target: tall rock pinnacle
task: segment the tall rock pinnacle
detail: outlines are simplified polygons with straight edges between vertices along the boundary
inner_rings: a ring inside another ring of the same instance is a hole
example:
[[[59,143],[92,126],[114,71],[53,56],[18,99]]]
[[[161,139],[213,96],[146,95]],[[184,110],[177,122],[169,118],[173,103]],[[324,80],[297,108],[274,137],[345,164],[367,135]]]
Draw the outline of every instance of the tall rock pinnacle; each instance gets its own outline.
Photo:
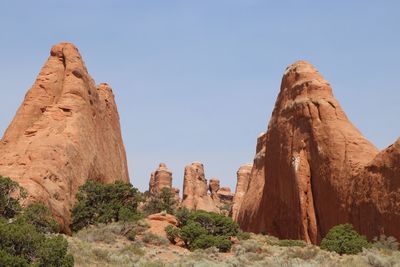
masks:
[[[78,188],[90,178],[107,184],[116,180],[129,181],[126,157],[119,122],[119,117],[112,90],[107,84],[101,84],[97,87],[89,74],[78,50],[72,43],[61,43],[54,46],[48,59],[5,133],[0,144],[0,175],[7,176],[20,183],[29,193],[29,201],[40,201],[49,206],[65,231],[69,231],[70,217],[70,211],[73,205]]]
[[[347,206],[353,176],[360,172],[364,166],[374,158],[379,151],[368,141],[362,135],[350,122],[332,93],[330,85],[311,64],[304,61],[299,61],[288,67],[283,77],[280,91],[265,138],[259,142],[256,156],[248,190],[244,197],[238,216],[238,221],[245,230],[259,232],[265,231],[282,238],[301,239],[314,243],[318,243],[331,227],[344,222],[348,222],[350,218]],[[265,155],[258,155],[260,151],[264,151]]]
[[[218,208],[211,197],[208,193],[207,181],[205,177],[204,168],[203,164],[199,162],[195,162],[185,167],[184,177],[183,192],[182,207],[185,207],[191,210],[203,210],[208,211],[219,212]]]

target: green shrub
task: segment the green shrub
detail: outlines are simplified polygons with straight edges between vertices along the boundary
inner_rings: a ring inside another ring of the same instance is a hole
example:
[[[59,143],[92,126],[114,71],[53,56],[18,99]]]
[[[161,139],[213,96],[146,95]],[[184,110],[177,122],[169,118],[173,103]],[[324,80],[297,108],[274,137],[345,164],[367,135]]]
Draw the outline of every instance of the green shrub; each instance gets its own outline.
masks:
[[[0,223],[0,250],[5,257],[0,261],[14,260],[21,263],[21,267],[23,262],[39,266],[55,266],[66,267],[73,266],[73,257],[67,253],[67,241],[62,236],[48,237],[44,234],[38,231],[35,226],[24,221],[21,220],[13,223]],[[0,266],[8,266],[7,264]]]
[[[177,218],[179,223],[179,227],[182,227],[186,225],[189,220],[190,212],[186,207],[179,209],[175,214]]]
[[[305,241],[299,240],[279,240],[278,245],[278,246],[285,247],[304,247],[307,245],[303,242]]]
[[[208,232],[200,223],[191,221],[181,228],[180,232],[181,238],[184,242],[186,246],[190,248],[192,243],[198,238],[203,235],[208,235]]]
[[[165,229],[165,231],[167,235],[167,237],[172,244],[176,244],[176,239],[180,237],[180,229],[171,225],[168,225]]]
[[[22,211],[21,207],[19,203],[20,200],[26,197],[26,191],[21,187],[20,187],[18,183],[13,181],[9,178],[0,176],[0,217],[9,218],[13,218]]]
[[[22,257],[18,256],[14,256],[2,250],[0,250],[0,266],[15,267],[25,267],[29,266],[27,260]]]
[[[40,244],[37,255],[38,255],[39,259],[38,261],[40,266],[44,266],[65,267],[74,266],[74,260],[72,256],[68,254],[68,243],[66,239],[61,236],[55,236],[50,238],[47,238]]]
[[[222,236],[217,236],[216,238],[215,236],[214,246],[220,250],[218,251],[225,253],[230,251],[232,246],[232,242],[228,237]]]
[[[170,214],[174,214],[176,209],[177,203],[175,199],[175,194],[173,190],[165,187],[160,190],[162,191],[154,195],[151,195],[148,200],[144,207],[144,212],[147,214],[154,214],[159,213],[165,211]]]
[[[215,247],[221,252],[229,252],[232,246],[232,242],[226,237],[222,236],[202,235],[201,235],[193,241],[190,245],[190,249],[192,250],[201,249],[205,249],[213,247]]]
[[[321,249],[329,251],[336,252],[342,255],[345,254],[357,254],[361,252],[363,248],[368,248],[371,246],[368,242],[365,236],[360,235],[359,233],[354,230],[352,224],[341,224],[343,225],[338,225],[332,228],[328,233],[321,243]]]
[[[41,203],[33,203],[24,209],[18,219],[23,220],[28,223],[34,225],[39,232],[46,233],[58,233],[60,229],[59,224],[53,219],[51,211],[47,207]]]
[[[128,240],[133,241],[135,241],[136,237],[136,231],[134,230],[130,230],[128,234],[127,235]]]
[[[212,247],[216,247],[222,252],[226,252],[231,249],[232,243],[228,238],[241,234],[243,238],[248,238],[251,236],[240,231],[239,225],[230,218],[213,212],[200,211],[190,211],[184,208],[175,213],[178,219],[180,230],[179,232],[170,227],[166,230],[170,240],[175,240],[177,233],[179,233],[179,236],[184,242],[186,247],[192,250],[199,249],[204,249]]]
[[[239,225],[230,218],[213,212],[208,212],[199,210],[201,211],[194,211],[189,214],[189,221],[193,221],[198,223],[207,230],[209,234],[216,236],[236,236],[239,232]]]
[[[137,213],[137,207],[141,200],[141,193],[129,183],[118,181],[111,184],[104,184],[94,181],[88,181],[82,186],[81,186],[77,194],[77,202],[72,211],[72,222],[71,227],[73,231],[77,231],[89,225],[100,223],[108,223],[122,219],[126,220],[134,217]]]

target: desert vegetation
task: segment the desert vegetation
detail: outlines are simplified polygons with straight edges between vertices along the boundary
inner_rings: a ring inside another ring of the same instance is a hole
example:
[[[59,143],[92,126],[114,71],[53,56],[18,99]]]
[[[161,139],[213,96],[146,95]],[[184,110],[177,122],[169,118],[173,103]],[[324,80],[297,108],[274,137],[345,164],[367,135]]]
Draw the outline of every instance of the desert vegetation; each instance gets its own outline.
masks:
[[[141,193],[129,184],[118,182],[106,185],[90,181],[81,187],[77,196],[77,202],[73,210],[72,224],[74,231],[72,237],[59,234],[59,226],[48,209],[42,203],[34,203],[24,208],[18,202],[26,197],[24,189],[10,179],[0,177],[0,266],[75,266],[150,266],[399,266],[400,260],[399,244],[395,238],[382,235],[369,242],[365,237],[357,233],[350,224],[339,225],[332,228],[321,242],[321,246],[310,245],[300,240],[282,240],[266,234],[254,234],[241,231],[238,224],[230,218],[220,214],[198,210],[194,212],[184,208],[178,209],[174,204],[170,210],[164,209],[166,205],[174,203],[172,191],[163,190],[146,201]],[[157,213],[161,216],[175,216],[178,224],[165,227],[163,236],[151,231],[146,214]]]
[[[17,183],[6,177],[0,177],[0,266],[46,266],[50,267],[54,266],[67,267],[74,265],[74,260],[71,254],[68,253],[68,241],[61,235],[57,234],[59,230],[57,222],[53,219],[50,211],[42,203],[34,203],[23,209],[19,203],[20,200],[26,197],[25,191]]]

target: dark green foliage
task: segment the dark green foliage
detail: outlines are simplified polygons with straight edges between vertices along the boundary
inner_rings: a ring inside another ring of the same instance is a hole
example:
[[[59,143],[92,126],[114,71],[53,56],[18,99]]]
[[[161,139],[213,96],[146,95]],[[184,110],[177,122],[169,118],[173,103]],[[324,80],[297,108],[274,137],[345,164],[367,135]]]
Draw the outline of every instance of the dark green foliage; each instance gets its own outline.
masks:
[[[38,231],[35,226],[22,220],[12,223],[0,223],[0,250],[5,256],[0,261],[9,261],[22,264],[12,265],[10,266],[25,266],[24,263],[33,264],[39,266],[55,266],[66,267],[73,266],[73,259],[71,255],[67,254],[67,241],[61,236],[48,237],[44,234]],[[8,266],[7,264],[0,266]]]
[[[285,247],[304,247],[307,245],[303,242],[305,241],[299,240],[279,240],[278,245],[278,246]]]
[[[345,254],[357,254],[362,252],[362,248],[367,248],[371,246],[368,242],[365,236],[360,235],[359,233],[354,230],[352,224],[341,224],[343,225],[338,225],[332,228],[328,233],[321,243],[321,249],[327,250],[329,251],[336,252],[342,255]]]
[[[61,267],[74,266],[74,260],[72,255],[67,254],[68,247],[68,243],[66,239],[61,236],[55,236],[50,238],[47,238],[41,243],[37,252],[39,266],[48,266]]]
[[[0,250],[0,266],[15,267],[24,267],[29,266],[28,261],[23,258],[18,256],[14,256],[2,250]]]
[[[57,222],[53,218],[51,212],[47,207],[40,203],[33,203],[24,209],[20,216],[19,215],[18,220],[23,220],[28,223],[34,225],[39,232],[46,233],[59,233],[59,226]]]
[[[216,236],[236,236],[239,232],[239,225],[230,218],[216,213],[211,212],[199,211],[195,211],[190,213],[189,217],[189,221],[193,221],[198,223],[207,230],[209,234]]]
[[[186,247],[192,250],[199,249],[205,249],[210,247],[214,247],[218,248],[220,252],[226,252],[230,251],[232,244],[229,237],[238,236],[240,232],[245,237],[249,238],[249,235],[241,232],[237,223],[236,223],[230,218],[216,213],[203,211],[195,211],[191,212],[186,209],[181,209],[176,213],[179,223],[180,230],[171,226],[166,228],[167,235],[171,242],[175,242],[178,237],[185,243]]]
[[[129,183],[126,183],[118,181],[111,184],[104,184],[94,181],[88,181],[82,186],[80,188],[77,194],[77,202],[72,211],[72,222],[71,227],[73,231],[77,231],[89,225],[100,223],[108,223],[122,219],[126,220],[137,215],[137,207],[141,200],[141,193]]]
[[[230,251],[232,246],[232,243],[230,239],[224,236],[217,236],[219,237],[215,237],[215,241],[214,246],[218,248],[220,252],[224,252],[225,253]]]
[[[177,218],[179,223],[179,227],[182,227],[186,225],[189,219],[190,213],[190,211],[185,207],[180,209],[175,214]]]
[[[127,235],[128,240],[133,241],[137,240],[136,239],[136,231],[132,229],[132,230],[129,231]]]
[[[207,235],[208,233],[207,229],[205,229],[202,225],[197,222],[189,221],[186,225],[181,228],[180,235],[181,238],[190,249],[192,243],[198,238],[203,235]]]
[[[176,244],[176,239],[180,237],[180,229],[171,225],[168,225],[165,229],[165,231],[167,235],[167,237],[172,244]]]
[[[73,257],[67,253],[68,243],[62,236],[50,236],[46,234],[58,232],[59,226],[52,217],[50,210],[42,204],[38,203],[31,204],[27,208],[22,209],[18,201],[26,197],[26,191],[15,182],[8,178],[0,177],[0,266],[21,267],[27,266],[54,267],[72,267],[74,263]]]
[[[147,214],[154,214],[159,213],[163,211],[165,211],[170,214],[176,213],[175,212],[177,204],[177,203],[175,199],[175,195],[173,191],[169,188],[162,188],[160,192],[152,196],[149,196],[149,198],[144,208],[144,212]]]
[[[214,247],[218,248],[220,252],[229,252],[232,246],[232,242],[227,238],[228,237],[222,236],[202,235],[197,238],[191,243],[190,248],[191,250],[202,249],[206,249],[210,247]]]
[[[19,201],[26,197],[26,191],[15,182],[9,178],[0,176],[0,217],[8,218],[12,218],[21,212],[21,207]]]

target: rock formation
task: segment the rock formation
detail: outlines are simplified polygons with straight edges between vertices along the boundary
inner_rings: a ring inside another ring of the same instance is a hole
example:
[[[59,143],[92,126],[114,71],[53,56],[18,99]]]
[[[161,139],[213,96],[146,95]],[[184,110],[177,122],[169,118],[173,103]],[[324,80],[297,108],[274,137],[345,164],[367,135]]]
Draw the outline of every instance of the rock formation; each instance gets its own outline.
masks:
[[[119,124],[119,117],[111,88],[106,84],[101,84],[97,87],[88,73],[83,61],[76,47],[68,43],[61,43],[51,48],[51,54],[32,87],[27,93],[23,102],[1,140],[0,147],[0,175],[9,177],[16,181],[28,191],[29,195],[28,201],[40,201],[49,206],[57,220],[61,223],[63,230],[67,232],[70,221],[70,211],[73,205],[78,188],[89,179],[108,183],[116,180],[129,181],[126,157]]]
[[[179,206],[181,202],[180,195],[180,189],[173,187],[172,188],[174,195],[175,200],[178,205]]]
[[[217,191],[217,195],[219,200],[221,204],[232,205],[234,196],[234,194],[229,187],[222,187]]]
[[[400,240],[400,230],[399,226],[400,222],[400,138],[395,143],[381,152],[370,162],[364,167],[362,171],[352,179],[352,185],[350,198],[351,208],[350,220],[356,228],[362,233],[366,235],[371,239],[382,234],[389,236],[393,236]]]
[[[220,180],[219,180],[215,178],[209,180],[209,188],[210,194],[215,206],[218,208],[219,212],[225,215],[229,215],[230,210],[233,202],[234,195],[229,187],[220,187]]]
[[[219,211],[210,195],[208,193],[207,180],[205,179],[204,168],[203,164],[199,162],[195,162],[185,167],[183,189],[183,195],[182,206],[187,208],[191,210],[203,210],[208,211],[219,212]]]
[[[149,184],[149,192],[152,194],[156,194],[160,192],[162,188],[167,188],[172,189],[172,173],[167,167],[165,163],[161,163],[160,162],[159,167],[156,171],[151,174],[151,176]]]
[[[247,192],[250,180],[250,176],[253,166],[253,164],[245,164],[241,166],[237,172],[237,181],[236,188],[233,200],[233,204],[231,212],[231,216],[233,220],[237,220],[237,216],[241,205],[244,194]]]
[[[301,239],[317,244],[331,227],[341,223],[354,222],[358,230],[369,235],[377,233],[384,228],[387,233],[393,235],[397,230],[393,230],[395,220],[399,221],[399,193],[394,193],[399,187],[399,175],[398,168],[387,168],[399,163],[395,145],[377,156],[378,151],[350,122],[334,97],[330,86],[312,65],[302,60],[288,67],[284,75],[280,91],[265,138],[259,139],[256,158],[251,176],[249,188],[243,199],[238,217],[238,221],[244,230],[259,232],[264,231],[282,238]],[[357,224],[352,212],[359,209],[361,223]],[[348,204],[354,193],[357,197],[352,206]]]
[[[222,203],[219,202],[221,202],[219,197],[218,192],[220,189],[220,180],[213,178],[214,179],[210,179],[208,188],[210,192],[211,197],[215,205],[218,206]]]

